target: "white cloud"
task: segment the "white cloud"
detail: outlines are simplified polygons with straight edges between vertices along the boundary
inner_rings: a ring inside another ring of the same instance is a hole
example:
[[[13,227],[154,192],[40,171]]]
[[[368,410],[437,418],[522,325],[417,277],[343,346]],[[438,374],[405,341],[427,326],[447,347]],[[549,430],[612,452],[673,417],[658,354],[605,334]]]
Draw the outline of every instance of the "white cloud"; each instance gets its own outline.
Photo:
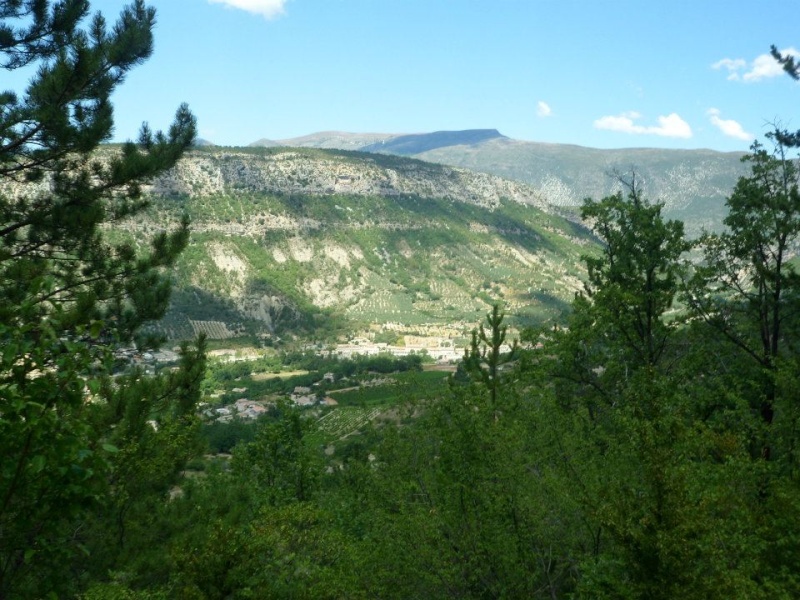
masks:
[[[744,130],[741,124],[734,120],[730,119],[722,119],[720,116],[720,111],[715,108],[711,108],[707,112],[711,123],[727,136],[746,141],[751,141],[756,137]]]
[[[784,74],[782,65],[772,57],[770,53],[765,53],[758,56],[750,63],[743,59],[739,58],[735,59],[727,58],[722,59],[711,65],[712,68],[717,70],[724,69],[729,73],[727,79],[737,81],[754,82],[769,78],[777,77]],[[800,53],[795,48],[791,47],[779,51],[784,55],[800,57]]]
[[[738,72],[747,67],[747,62],[743,59],[736,59],[724,58],[711,65],[712,68],[716,70],[725,69],[729,72],[727,79],[732,80],[738,80],[740,76]]]
[[[741,76],[744,81],[756,81],[767,78],[777,77],[784,74],[782,66],[776,59],[769,54],[761,54],[753,62],[750,69]],[[790,53],[795,56],[799,54],[792,48],[782,51],[783,54]]]
[[[747,64],[744,59],[735,59],[725,58],[713,64],[712,63],[712,68],[719,70],[719,69],[724,68],[730,71],[733,71],[743,69]]]
[[[269,19],[275,18],[284,14],[287,0],[207,0],[213,4],[222,4],[230,8],[240,9],[250,13],[262,15],[264,18]]]
[[[537,104],[536,114],[540,117],[548,117],[552,115],[552,110],[550,106],[546,102],[542,101],[538,101]]]
[[[690,126],[676,113],[658,117],[658,125],[652,126],[644,126],[633,122],[642,116],[637,112],[628,112],[615,116],[604,116],[594,121],[594,128],[639,135],[646,134],[679,138],[690,138],[693,134]]]

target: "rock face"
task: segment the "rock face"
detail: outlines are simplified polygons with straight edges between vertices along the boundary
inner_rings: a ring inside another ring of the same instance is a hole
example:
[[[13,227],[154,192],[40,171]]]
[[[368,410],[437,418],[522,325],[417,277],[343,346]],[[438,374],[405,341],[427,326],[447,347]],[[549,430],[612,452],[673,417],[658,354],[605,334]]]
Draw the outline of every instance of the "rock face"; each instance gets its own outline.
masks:
[[[498,205],[501,198],[547,210],[548,202],[531,186],[484,173],[477,173],[464,169],[411,160],[398,160],[388,156],[332,152],[323,153],[302,149],[274,148],[269,150],[196,150],[190,153],[171,171],[155,180],[150,187],[151,192],[158,195],[208,196],[235,193],[309,194],[322,195],[346,194],[389,197],[415,195],[420,197],[446,199],[490,208]]]

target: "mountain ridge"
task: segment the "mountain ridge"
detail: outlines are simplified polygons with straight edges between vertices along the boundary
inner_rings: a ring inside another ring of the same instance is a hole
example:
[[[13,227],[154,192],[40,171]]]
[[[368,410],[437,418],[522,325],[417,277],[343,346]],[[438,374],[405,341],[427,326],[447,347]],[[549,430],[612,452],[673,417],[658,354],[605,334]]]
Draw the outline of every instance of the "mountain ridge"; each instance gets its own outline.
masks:
[[[497,205],[502,198],[548,211],[551,207],[535,188],[523,183],[511,181],[492,175],[415,159],[348,151],[293,148],[282,147],[243,149],[198,148],[172,170],[153,180],[147,188],[150,192],[161,196],[180,195],[191,196],[221,194],[234,190],[238,192],[295,194],[350,194],[387,196],[414,195],[452,200],[489,207]]]
[[[683,220],[690,236],[698,236],[703,229],[720,230],[725,213],[725,201],[739,177],[747,173],[747,167],[740,162],[744,152],[723,152],[707,149],[664,149],[644,147],[613,149],[592,148],[579,145],[524,141],[506,137],[496,130],[464,130],[423,134],[351,134],[340,132],[312,134],[279,142],[301,147],[339,147],[357,151],[372,150],[382,154],[396,154],[494,175],[528,184],[539,190],[549,204],[574,209],[587,197],[598,199],[622,189],[617,178],[635,171],[644,195],[652,201],[664,203],[666,217]],[[481,136],[481,132],[495,132],[491,135]]]
[[[440,131],[424,134],[411,134],[398,136],[386,141],[368,145],[359,149],[363,152],[377,152],[411,156],[440,148],[465,145],[469,146],[496,139],[506,138],[495,129],[476,129],[474,130],[452,131]]]

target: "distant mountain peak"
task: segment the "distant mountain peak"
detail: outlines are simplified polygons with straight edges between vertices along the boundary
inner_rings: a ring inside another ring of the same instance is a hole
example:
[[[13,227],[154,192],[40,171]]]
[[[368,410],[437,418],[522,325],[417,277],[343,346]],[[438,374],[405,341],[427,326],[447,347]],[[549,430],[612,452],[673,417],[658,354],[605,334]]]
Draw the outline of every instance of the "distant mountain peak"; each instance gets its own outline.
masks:
[[[454,146],[473,145],[495,139],[508,139],[495,129],[472,129],[457,131],[440,131],[429,133],[402,135],[377,143],[362,147],[360,151],[389,153],[403,155],[412,155],[440,148]]]
[[[397,134],[372,133],[353,133],[337,131],[323,131],[293,138],[274,140],[263,138],[248,145],[252,147],[270,147],[279,146],[350,150],[359,150],[366,145],[397,137]]]
[[[400,155],[411,155],[452,146],[472,146],[494,140],[511,140],[496,129],[469,129],[453,131],[438,131],[426,133],[404,134],[378,133],[353,133],[338,131],[324,131],[289,139],[274,140],[263,138],[250,144],[251,147],[269,147],[280,146],[337,149]]]

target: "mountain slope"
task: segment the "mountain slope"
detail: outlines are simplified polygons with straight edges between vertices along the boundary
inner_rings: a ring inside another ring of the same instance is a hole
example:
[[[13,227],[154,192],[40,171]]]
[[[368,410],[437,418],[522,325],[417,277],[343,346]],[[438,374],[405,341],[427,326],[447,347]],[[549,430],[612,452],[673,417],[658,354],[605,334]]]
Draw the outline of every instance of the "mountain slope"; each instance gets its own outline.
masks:
[[[475,146],[457,146],[443,147],[417,154],[417,158],[459,166],[528,183],[537,188],[551,204],[563,206],[578,206],[585,197],[599,198],[619,190],[618,181],[612,175],[616,172],[624,174],[635,170],[646,196],[652,200],[665,203],[667,217],[683,220],[691,234],[697,234],[702,227],[718,230],[725,213],[724,203],[739,177],[747,172],[747,167],[741,163],[742,153],[724,153],[708,150],[674,150],[641,148],[604,150],[575,146],[514,141],[506,138],[491,140]]]
[[[579,255],[592,249],[594,243],[584,228],[543,210],[547,208],[533,188],[487,175],[391,156],[304,149],[239,150],[199,149],[190,153],[173,171],[153,183],[150,191],[154,204],[149,216],[112,233],[136,238],[177,220],[184,211],[193,219],[192,240],[177,269],[174,302],[160,329],[175,339],[203,331],[217,338],[243,332],[264,335],[386,327],[418,331],[445,326],[468,332],[498,300],[517,322],[531,323],[556,318],[583,283]]]

